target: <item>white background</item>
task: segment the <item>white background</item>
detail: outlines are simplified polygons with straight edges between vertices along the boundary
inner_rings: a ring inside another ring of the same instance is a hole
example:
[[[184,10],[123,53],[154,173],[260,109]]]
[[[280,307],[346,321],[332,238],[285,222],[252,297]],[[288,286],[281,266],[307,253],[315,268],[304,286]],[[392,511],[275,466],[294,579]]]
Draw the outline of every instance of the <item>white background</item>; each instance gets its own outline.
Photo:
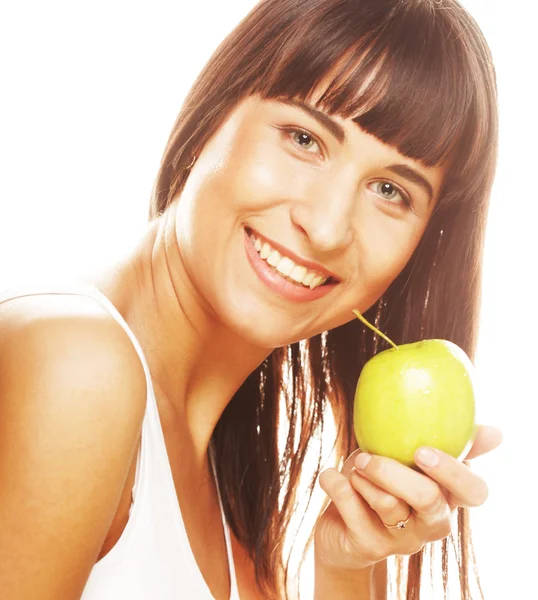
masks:
[[[104,264],[133,243],[145,228],[149,195],[166,140],[187,89],[220,41],[255,3],[251,0],[185,2],[96,0],[90,3],[53,0],[42,2],[21,0],[0,6],[0,288],[27,280],[71,273],[80,274]],[[500,157],[492,201],[486,251],[481,332],[477,363],[484,389],[480,401],[480,421],[501,426],[505,436],[504,445],[492,455],[475,460],[474,468],[490,482],[490,497],[484,506],[474,510],[473,530],[486,599],[533,598],[537,529],[534,448],[538,394],[536,386],[538,323],[536,316],[536,229],[538,197],[536,182],[536,98],[533,85],[537,71],[537,52],[531,41],[538,12],[534,1],[468,0],[464,2],[482,27],[492,50],[498,76],[501,123]]]

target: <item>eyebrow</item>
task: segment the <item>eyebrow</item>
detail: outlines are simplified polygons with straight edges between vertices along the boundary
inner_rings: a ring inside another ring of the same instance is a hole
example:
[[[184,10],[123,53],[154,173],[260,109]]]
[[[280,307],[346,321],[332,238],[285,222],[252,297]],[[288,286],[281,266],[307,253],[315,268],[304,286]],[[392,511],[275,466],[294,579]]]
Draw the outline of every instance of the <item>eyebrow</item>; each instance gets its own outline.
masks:
[[[289,98],[278,98],[277,102],[281,104],[294,106],[302,110],[319,122],[323,126],[341,143],[346,142],[346,134],[344,128],[338,123],[325,113],[313,107],[308,104],[297,99]]]
[[[317,121],[335,137],[340,144],[346,142],[346,134],[345,130],[340,124],[325,113],[298,99],[281,97],[275,100],[281,104],[294,106],[302,110]],[[386,169],[423,188],[428,194],[428,204],[432,200],[434,193],[433,187],[427,179],[416,170],[405,164],[394,164],[386,167]]]

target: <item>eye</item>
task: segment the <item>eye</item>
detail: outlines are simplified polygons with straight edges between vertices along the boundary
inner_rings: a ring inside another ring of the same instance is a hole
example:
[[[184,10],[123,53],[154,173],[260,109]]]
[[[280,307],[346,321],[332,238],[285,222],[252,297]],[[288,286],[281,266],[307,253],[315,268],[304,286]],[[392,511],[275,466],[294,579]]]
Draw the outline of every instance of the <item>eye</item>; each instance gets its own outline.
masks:
[[[284,131],[291,137],[293,144],[310,153],[316,155],[322,154],[322,150],[320,144],[314,135],[305,130],[296,128],[285,128]]]
[[[374,192],[384,200],[393,205],[398,206],[398,205],[410,208],[413,206],[409,197],[402,189],[387,181],[378,181],[371,184]]]

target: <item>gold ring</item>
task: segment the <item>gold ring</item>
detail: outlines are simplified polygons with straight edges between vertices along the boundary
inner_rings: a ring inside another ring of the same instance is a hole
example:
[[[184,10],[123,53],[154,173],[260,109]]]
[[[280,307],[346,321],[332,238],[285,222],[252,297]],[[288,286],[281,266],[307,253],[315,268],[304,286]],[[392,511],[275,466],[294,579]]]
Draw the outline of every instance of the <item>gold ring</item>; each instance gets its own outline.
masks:
[[[391,525],[387,524],[382,521],[386,528],[391,529],[404,529],[411,518],[412,514],[412,511],[410,511],[409,516],[404,520],[399,520],[397,524],[393,525]]]

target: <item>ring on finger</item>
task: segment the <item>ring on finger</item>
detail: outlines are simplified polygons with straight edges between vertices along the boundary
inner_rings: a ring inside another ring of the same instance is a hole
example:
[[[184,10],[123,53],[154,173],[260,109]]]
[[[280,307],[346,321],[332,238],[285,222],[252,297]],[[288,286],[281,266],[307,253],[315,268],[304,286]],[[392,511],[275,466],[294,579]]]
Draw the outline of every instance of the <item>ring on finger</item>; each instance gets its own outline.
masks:
[[[410,521],[412,515],[412,511],[411,509],[408,516],[405,520],[401,520],[396,523],[397,524],[391,525],[386,523],[382,521],[384,526],[389,529],[404,529],[409,521]]]
[[[407,507],[409,510],[408,516],[404,519],[399,521],[394,525],[386,523],[382,518],[379,510],[377,510],[376,506],[370,502],[367,495],[365,495],[365,500],[370,503],[370,505],[378,514],[379,518],[383,524],[387,529],[404,529],[410,520],[413,513],[413,510],[407,504]],[[351,477],[354,471],[355,473],[357,470],[355,466],[353,466],[350,472]],[[400,501],[402,504],[404,503],[401,499]],[[368,484],[373,486],[376,484]],[[365,491],[363,490],[363,496]]]

